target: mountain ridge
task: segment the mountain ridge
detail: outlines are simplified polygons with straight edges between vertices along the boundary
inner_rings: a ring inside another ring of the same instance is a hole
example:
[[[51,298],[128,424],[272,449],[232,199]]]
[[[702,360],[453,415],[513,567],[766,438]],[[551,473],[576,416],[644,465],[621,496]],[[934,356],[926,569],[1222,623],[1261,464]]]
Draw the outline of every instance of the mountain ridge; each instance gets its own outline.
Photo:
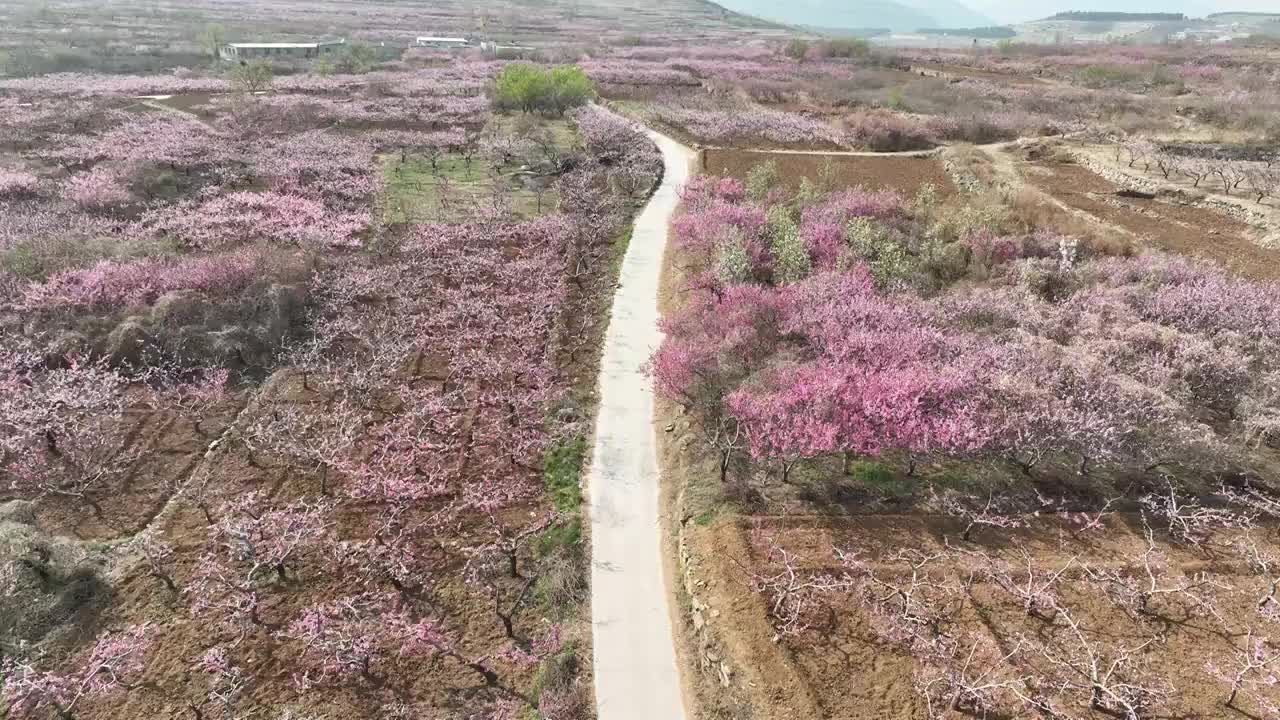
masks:
[[[855,29],[872,27],[911,32],[923,28],[962,27],[977,27],[997,24],[992,18],[971,8],[958,0],[869,0],[850,6],[837,0],[795,0],[782,4],[768,0],[718,0],[718,4],[730,11],[790,25],[839,29]]]

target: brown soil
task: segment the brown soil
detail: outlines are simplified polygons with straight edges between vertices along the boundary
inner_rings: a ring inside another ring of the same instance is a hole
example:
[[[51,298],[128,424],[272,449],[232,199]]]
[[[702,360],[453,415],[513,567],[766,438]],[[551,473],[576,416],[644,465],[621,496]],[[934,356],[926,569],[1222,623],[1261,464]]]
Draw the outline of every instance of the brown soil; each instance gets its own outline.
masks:
[[[257,491],[281,503],[318,494],[322,483],[318,473],[264,453],[252,453],[236,437],[235,428],[247,427],[277,404],[310,407],[321,413],[326,400],[304,383],[301,374],[284,367],[259,387],[247,388],[206,416],[197,428],[190,418],[168,408],[139,407],[130,411],[120,431],[123,447],[142,451],[124,487],[97,499],[97,509],[55,497],[36,499],[36,525],[41,533],[92,541],[110,541],[114,552],[109,595],[101,614],[72,641],[71,652],[91,645],[95,631],[151,622],[156,628],[140,683],[129,692],[77,707],[77,717],[96,720],[197,717],[191,708],[200,705],[206,718],[222,716],[207,698],[211,678],[194,665],[206,649],[231,643],[235,662],[254,668],[253,680],[235,708],[255,717],[381,718],[399,701],[443,719],[474,717],[484,703],[506,691],[488,688],[483,677],[449,657],[391,658],[376,671],[376,681],[319,687],[303,693],[293,681],[300,647],[275,635],[305,607],[359,592],[359,581],[327,556],[342,553],[336,545],[299,559],[283,581],[263,584],[261,622],[239,639],[189,611],[190,598],[175,593],[128,554],[127,541],[146,527],[175,550],[171,578],[180,589],[190,580],[207,546],[209,519],[182,486],[205,488],[200,494],[214,509],[244,493]],[[527,693],[540,669],[500,658],[509,643],[493,611],[494,600],[481,586],[464,581],[465,550],[492,541],[493,531],[481,517],[461,517],[448,534],[429,546],[431,573],[423,582],[434,615],[465,657],[482,659],[496,671],[504,688]],[[555,408],[555,418],[585,429],[592,425],[600,350],[626,234],[582,251],[584,272],[570,287],[553,348],[568,398]],[[579,673],[590,686],[590,630],[583,607],[558,608],[553,620],[563,628],[563,641],[577,652]],[[521,638],[545,635],[549,612],[530,594],[514,614],[515,634]],[[369,534],[373,508],[352,503],[344,504],[336,521],[344,540],[359,540]],[[510,509],[501,519],[515,533],[546,516],[548,501]],[[405,382],[433,382],[441,369],[421,361]],[[410,525],[441,509],[427,501],[413,507]],[[503,603],[520,595],[522,581],[502,579]],[[527,573],[535,550],[526,546],[519,561]]]
[[[703,446],[689,416],[672,403],[658,403],[657,412],[668,515],[673,526],[672,555],[682,559],[677,589],[685,619],[677,627],[686,675],[697,701],[691,716],[700,720],[754,719],[923,720],[928,714],[914,683],[915,660],[877,637],[853,596],[830,594],[806,633],[781,637],[771,620],[769,598],[752,586],[752,575],[777,572],[762,540],[767,537],[800,557],[803,571],[839,570],[833,548],[852,549],[871,562],[901,548],[939,549],[948,544],[1012,558],[1015,546],[1025,547],[1040,564],[1062,563],[1077,553],[1083,563],[1119,567],[1145,546],[1137,519],[1130,516],[1115,516],[1104,531],[1077,542],[1063,533],[1066,524],[1052,514],[1027,518],[1031,530],[974,532],[975,543],[964,543],[954,519],[924,515],[905,515],[867,505],[843,514],[814,504],[813,494],[769,485],[748,496],[740,485],[719,483],[716,460]],[[1206,571],[1233,588],[1218,595],[1223,624],[1210,618],[1181,616],[1185,607],[1170,607],[1163,621],[1131,617],[1094,592],[1086,595],[1078,578],[1066,584],[1061,598],[1083,622],[1087,635],[1132,639],[1164,622],[1168,638],[1144,650],[1143,665],[1178,688],[1177,700],[1159,717],[1214,718],[1237,715],[1223,707],[1224,688],[1204,672],[1205,661],[1227,658],[1255,616],[1262,581],[1228,558],[1160,541],[1175,575]],[[1196,226],[1206,238],[1236,233],[1236,252],[1259,249],[1244,238],[1247,227],[1207,210],[1128,200],[1139,205],[1129,210],[1092,197],[1107,183],[1078,167],[1054,168],[1049,180],[1038,184],[1074,208],[1138,234],[1139,229],[1163,238],[1171,227]],[[974,583],[955,615],[958,628],[1008,643],[1015,635],[1055,632],[996,594],[988,583]],[[921,183],[918,167],[939,166],[932,158],[835,158],[862,172],[854,181],[842,167],[841,181],[909,191]],[[710,150],[702,153],[709,173],[743,177],[760,154]],[[660,308],[667,313],[679,306],[680,261],[668,257]],[[822,157],[787,156],[789,179],[815,174]],[[1072,707],[1089,720],[1103,720],[1107,716]],[[957,577],[972,568],[952,565],[946,573]]]
[[[918,65],[913,65],[910,70],[911,73],[925,77],[935,77],[950,80],[959,80],[968,78],[1013,84],[1033,84],[1040,82],[1040,78],[983,70],[959,65],[938,63],[929,63]]]
[[[702,152],[703,165],[709,174],[745,179],[752,168],[761,163],[771,161],[777,163],[780,179],[790,189],[795,191],[803,177],[815,182],[827,161],[834,166],[837,185],[841,187],[863,186],[868,189],[890,189],[912,195],[925,183],[933,184],[943,196],[955,193],[954,186],[938,160],[933,156],[871,155],[864,156],[768,153],[744,150],[707,149]]]
[[[1258,279],[1280,279],[1280,251],[1268,249],[1257,244],[1250,226],[1223,213],[1209,208],[1136,198],[1123,198],[1116,195],[1119,186],[1081,166],[1032,163],[1022,168],[1026,181],[1071,207],[1123,229],[1150,246],[1173,253],[1213,260],[1245,276]]]
[[[682,126],[669,123],[645,116],[643,122],[693,148],[713,147],[726,148],[751,148],[761,150],[784,151],[844,151],[848,148],[834,143],[818,140],[784,143],[764,138],[737,137],[712,141],[691,132]]]
[[[127,411],[117,434],[119,438],[118,455],[137,454],[125,482],[107,492],[94,493],[85,501],[56,496],[26,497],[21,494],[7,494],[0,488],[0,503],[13,499],[32,500],[37,523],[44,531],[81,540],[104,541],[130,537],[148,524],[197,467],[210,442],[218,438],[242,407],[237,398],[231,398],[205,414],[197,427],[191,416],[167,408],[136,407]]]
[[[765,619],[769,599],[751,589],[751,573],[771,574],[779,568],[769,560],[762,538],[767,537],[804,559],[804,571],[839,571],[831,549],[855,550],[871,562],[901,548],[941,550],[946,542],[1011,558],[1014,543],[1026,547],[1041,564],[1062,564],[1075,555],[1092,565],[1121,566],[1145,545],[1135,518],[1118,518],[1103,532],[1086,541],[1061,543],[1063,525],[1051,517],[1037,518],[1034,530],[976,536],[973,545],[958,541],[958,527],[950,520],[925,516],[870,516],[814,521],[810,518],[768,520],[726,517],[686,535],[699,551],[701,587],[710,605],[723,612],[716,622],[729,656],[744,664],[741,680],[748,689],[753,718],[828,718],[844,720],[921,719],[927,714],[912,681],[914,660],[876,637],[854,598],[840,592],[823,598],[824,609],[815,612],[812,628],[798,635],[779,638]],[[1176,574],[1210,570],[1215,578],[1232,586],[1217,598],[1224,621],[1187,614],[1188,607],[1171,602],[1155,619],[1130,617],[1096,592],[1083,593],[1083,582],[1066,582],[1061,595],[1092,637],[1106,636],[1137,641],[1158,625],[1169,629],[1166,639],[1143,651],[1143,665],[1179,690],[1167,717],[1225,717],[1223,686],[1203,672],[1204,663],[1217,658],[1225,663],[1256,615],[1254,604],[1265,584],[1242,567],[1187,548],[1163,544]],[[960,631],[987,634],[1006,647],[1016,636],[1050,632],[1049,624],[1031,617],[984,582],[974,584],[954,617]],[[970,566],[954,566],[943,574],[956,578],[967,576]],[[895,568],[881,565],[877,570],[891,574]]]
[[[264,626],[251,630],[239,643],[239,657],[254,657],[258,671],[247,695],[236,707],[292,708],[302,716],[317,712],[327,716],[375,717],[390,695],[409,698],[425,707],[450,708],[459,696],[482,689],[483,681],[473,672],[448,659],[392,661],[377,670],[385,679],[385,686],[334,686],[301,692],[292,681],[298,647],[273,636],[272,631],[281,628],[307,606],[351,594],[354,578],[316,574],[310,562],[299,562],[301,570],[267,594],[261,611]],[[190,717],[188,703],[201,702],[209,680],[192,666],[205,647],[233,640],[187,612],[184,598],[177,597],[155,578],[138,568],[115,584],[113,605],[104,623],[112,627],[145,621],[164,624],[149,652],[144,686],[105,706],[95,706],[84,717],[111,719]],[[495,624],[484,592],[463,585],[457,576],[465,558],[442,547],[433,562],[432,595],[450,633],[460,638],[460,645],[477,657],[502,647],[506,640]],[[238,493],[256,490],[278,499],[314,495],[319,479],[260,456],[254,465],[241,444],[230,443],[207,459],[211,493],[221,502]],[[160,537],[175,549],[174,579],[181,587],[194,570],[208,530],[202,511],[184,502],[161,528]],[[286,371],[280,374],[263,392],[284,395],[288,401],[308,402],[300,383]],[[526,687],[534,671],[501,665],[504,679]],[[518,632],[537,632],[537,620],[525,613]],[[368,520],[356,516],[340,518],[341,524],[364,528]],[[469,533],[459,531],[457,549]]]

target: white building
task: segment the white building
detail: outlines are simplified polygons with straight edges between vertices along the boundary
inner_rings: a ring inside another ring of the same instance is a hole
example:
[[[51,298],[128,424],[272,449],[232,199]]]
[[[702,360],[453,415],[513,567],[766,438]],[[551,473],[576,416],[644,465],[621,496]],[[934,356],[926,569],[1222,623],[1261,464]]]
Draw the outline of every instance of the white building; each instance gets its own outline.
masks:
[[[230,43],[222,46],[219,50],[219,56],[225,61],[237,61],[257,59],[299,59],[314,58],[331,54],[345,46],[345,40],[304,43]]]
[[[483,41],[480,45],[482,52],[488,56],[501,59],[527,59],[533,55],[536,51],[534,47],[515,45],[503,45],[496,42],[488,41]]]
[[[468,47],[470,43],[466,38],[456,37],[441,37],[426,36],[416,38],[416,46],[421,47],[444,49],[456,49]]]

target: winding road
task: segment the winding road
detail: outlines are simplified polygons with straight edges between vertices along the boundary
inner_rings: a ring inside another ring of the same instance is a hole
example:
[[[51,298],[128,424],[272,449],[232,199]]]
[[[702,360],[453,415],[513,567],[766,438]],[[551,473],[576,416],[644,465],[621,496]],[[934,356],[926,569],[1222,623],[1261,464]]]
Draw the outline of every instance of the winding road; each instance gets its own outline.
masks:
[[[638,217],[623,263],[605,342],[599,385],[600,405],[589,477],[592,559],[592,613],[595,687],[599,720],[685,720],[686,714],[674,645],[668,590],[663,565],[661,526],[659,520],[659,479],[652,382],[641,370],[661,340],[658,324],[658,289],[669,225],[696,154],[665,135],[649,132],[664,158],[665,172],[660,186]]]

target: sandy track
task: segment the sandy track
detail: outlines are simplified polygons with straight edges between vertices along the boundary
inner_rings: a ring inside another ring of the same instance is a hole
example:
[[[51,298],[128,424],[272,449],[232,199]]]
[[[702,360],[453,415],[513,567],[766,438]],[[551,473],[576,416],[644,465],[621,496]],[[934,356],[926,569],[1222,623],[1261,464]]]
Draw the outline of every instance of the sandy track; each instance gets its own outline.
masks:
[[[658,328],[658,286],[670,220],[678,202],[678,192],[689,176],[693,151],[662,135],[650,133],[664,156],[665,172],[661,185],[639,216],[621,270],[601,365],[600,402],[589,481],[592,554],[592,606],[595,686],[599,720],[683,720],[686,715],[674,648],[668,590],[663,569],[656,442],[654,435],[652,382],[641,370],[661,340]]]

